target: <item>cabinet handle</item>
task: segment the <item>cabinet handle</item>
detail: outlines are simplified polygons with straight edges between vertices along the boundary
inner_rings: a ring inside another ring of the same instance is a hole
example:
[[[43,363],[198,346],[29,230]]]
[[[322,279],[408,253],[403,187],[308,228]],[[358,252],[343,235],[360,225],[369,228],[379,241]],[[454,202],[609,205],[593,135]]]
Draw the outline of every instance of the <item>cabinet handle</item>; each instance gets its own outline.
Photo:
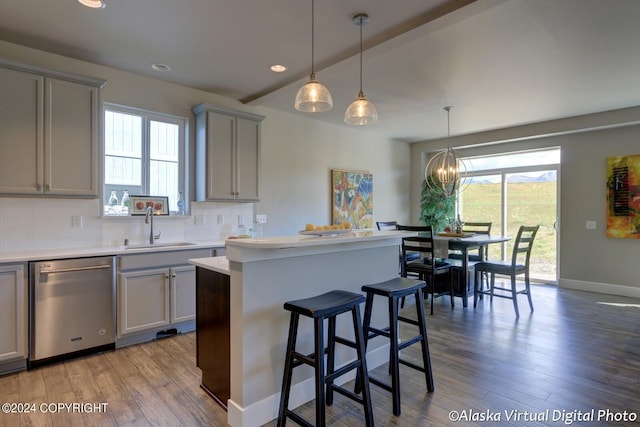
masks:
[[[36,189],[37,191],[41,191],[42,189],[42,185],[39,183],[36,184]]]
[[[168,279],[169,279],[169,275],[167,274],[165,274],[165,278]]]
[[[174,274],[173,272],[172,277],[175,278],[176,276],[175,272]]]
[[[50,184],[45,184],[45,192],[49,192],[51,189],[51,188]]]

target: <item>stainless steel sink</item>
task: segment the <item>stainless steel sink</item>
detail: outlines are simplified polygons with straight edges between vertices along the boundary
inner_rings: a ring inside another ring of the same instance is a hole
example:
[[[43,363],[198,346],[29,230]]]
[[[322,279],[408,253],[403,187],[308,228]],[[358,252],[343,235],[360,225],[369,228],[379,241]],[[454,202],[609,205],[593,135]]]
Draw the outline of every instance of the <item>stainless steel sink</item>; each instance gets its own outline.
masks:
[[[197,244],[190,242],[167,242],[165,243],[160,243],[148,244],[150,243],[142,244],[132,244],[123,246],[126,249],[148,249],[159,248],[174,247],[178,247],[191,246]]]

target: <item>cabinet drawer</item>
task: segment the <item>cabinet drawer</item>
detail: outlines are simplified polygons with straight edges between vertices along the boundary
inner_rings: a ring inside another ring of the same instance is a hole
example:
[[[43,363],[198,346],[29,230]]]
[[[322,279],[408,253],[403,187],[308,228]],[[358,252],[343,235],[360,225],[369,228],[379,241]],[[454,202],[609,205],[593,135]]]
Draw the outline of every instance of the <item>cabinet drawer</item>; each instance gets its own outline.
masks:
[[[144,253],[118,256],[119,270],[122,271],[160,267],[167,267],[188,264],[188,260],[194,258],[208,257],[213,256],[214,248],[205,248],[201,249],[196,249],[150,253]]]

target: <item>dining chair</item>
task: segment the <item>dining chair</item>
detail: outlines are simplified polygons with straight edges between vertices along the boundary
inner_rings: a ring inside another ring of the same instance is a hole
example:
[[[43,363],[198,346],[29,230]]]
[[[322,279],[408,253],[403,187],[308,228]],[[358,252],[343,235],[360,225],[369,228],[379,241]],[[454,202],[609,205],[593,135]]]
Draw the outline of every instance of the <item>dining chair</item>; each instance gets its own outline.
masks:
[[[462,233],[472,233],[477,234],[490,235],[491,228],[492,226],[492,222],[465,222],[463,224]],[[480,250],[475,251],[469,254],[469,261],[485,261],[488,259],[487,254],[487,247],[482,252],[483,256],[480,255]],[[457,259],[461,259],[462,255],[459,253],[451,253],[448,258]]]
[[[430,312],[433,316],[434,298],[449,294],[451,302],[451,308],[454,308],[454,293],[453,282],[451,279],[451,264],[437,259],[434,253],[433,231],[431,226],[420,226],[420,230],[415,229],[419,226],[403,226],[406,231],[420,231],[419,235],[415,236],[405,237],[402,240],[402,256],[403,264],[402,273],[403,277],[407,277],[407,275],[412,273],[417,275],[420,279],[425,281],[427,285],[424,291],[431,293],[431,305]],[[446,282],[448,285],[448,290],[438,289],[436,277],[445,273],[449,276]],[[412,261],[407,261],[407,255],[410,253],[418,253],[420,258]]]
[[[513,248],[511,262],[490,261],[479,262],[475,267],[474,307],[476,307],[478,298],[488,294],[492,300],[494,296],[503,298],[512,299],[515,311],[516,317],[519,317],[517,297],[520,293],[527,295],[531,311],[534,311],[530,291],[530,259],[535,237],[539,229],[539,225],[535,226],[520,226]],[[489,290],[479,289],[477,285],[478,281],[478,276],[485,272],[490,274]],[[495,286],[495,274],[510,276],[510,288]],[[518,291],[516,287],[516,276],[524,274],[524,280],[525,288]],[[495,293],[496,290],[505,292],[507,293]]]
[[[492,222],[463,222],[462,233],[470,233],[486,235],[490,235],[492,224]],[[471,267],[475,265],[475,263],[488,260],[488,246],[481,249],[479,248],[468,254],[469,266]],[[484,289],[484,283],[488,283],[488,273],[484,273],[479,276],[480,280],[480,289]],[[458,260],[462,259],[462,252],[453,252],[449,254],[448,259],[454,260]],[[454,262],[454,269],[458,274],[459,278],[461,275],[459,270],[462,268],[459,262]]]
[[[395,221],[377,221],[376,224],[377,228],[379,231],[388,230],[396,230],[397,222]]]

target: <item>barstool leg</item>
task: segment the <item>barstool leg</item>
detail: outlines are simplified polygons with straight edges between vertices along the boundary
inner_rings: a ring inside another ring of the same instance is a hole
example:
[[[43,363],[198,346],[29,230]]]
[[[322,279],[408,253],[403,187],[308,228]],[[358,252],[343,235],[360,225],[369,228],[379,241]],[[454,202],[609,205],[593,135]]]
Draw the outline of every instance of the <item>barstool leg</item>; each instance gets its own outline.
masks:
[[[418,290],[415,296],[416,300],[420,302],[416,304],[417,312],[417,317],[419,325],[419,332],[422,337],[421,342],[423,365],[425,372],[425,378],[428,391],[432,393],[435,389],[429,350],[428,343],[426,321],[422,298],[422,293]]]
[[[401,412],[400,399],[400,380],[399,373],[398,350],[398,325],[397,321],[398,317],[398,303],[397,298],[393,297],[388,299],[390,349],[391,347],[390,356],[391,382],[393,405],[393,411],[394,415],[399,416]]]
[[[327,374],[328,378],[334,371],[335,367],[335,347],[336,325],[336,318],[337,317],[333,316],[328,318],[328,335],[327,342],[328,340],[327,351]],[[333,380],[329,380],[326,385],[326,402],[327,406],[331,406],[333,402]]]
[[[322,317],[314,318],[315,354],[315,382],[316,404],[316,426],[326,426],[325,415],[325,392],[324,394],[325,379],[324,368],[325,370],[324,351],[324,335],[323,330],[324,326]]]
[[[293,354],[295,350],[299,317],[295,312],[291,314],[285,361],[279,411],[277,425],[279,427],[284,427],[286,423],[286,414],[290,393],[290,388],[292,379],[293,363]]]
[[[357,377],[362,385],[362,392],[363,408],[365,415],[365,425],[368,427],[374,427],[372,405],[371,400],[367,366],[366,359],[366,354],[365,335],[363,332],[359,306],[355,306],[352,313],[354,332],[357,350],[357,358],[361,361],[360,366],[357,370]]]
[[[369,337],[369,329],[372,313],[373,299],[373,295],[367,292],[365,306],[364,317],[362,326],[363,332],[363,344],[366,351],[366,349]],[[359,394],[362,389],[362,385],[359,377],[357,377],[355,382],[354,391],[355,394]],[[358,310],[359,313],[359,307]]]

